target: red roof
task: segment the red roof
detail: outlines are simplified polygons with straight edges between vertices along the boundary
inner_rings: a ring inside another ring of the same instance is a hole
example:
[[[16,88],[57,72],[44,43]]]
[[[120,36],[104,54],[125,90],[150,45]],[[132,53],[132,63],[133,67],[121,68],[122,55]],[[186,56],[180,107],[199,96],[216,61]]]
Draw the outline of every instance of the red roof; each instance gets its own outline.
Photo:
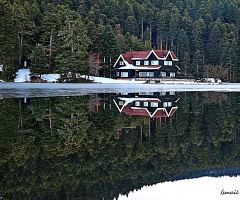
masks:
[[[131,58],[132,60],[132,55],[122,54],[122,55],[126,61],[130,64],[132,64]]]
[[[147,58],[149,55],[151,51],[150,50],[148,51],[135,51],[127,52],[126,54],[122,54],[122,55],[126,61],[130,64],[132,64],[132,59],[138,59],[136,58],[143,59],[147,59]],[[164,58],[168,55],[169,51],[170,50],[151,50],[160,58]],[[170,51],[173,59],[178,59],[174,53],[172,52],[174,51]]]
[[[166,58],[167,54],[168,56],[169,50],[154,50],[150,51],[150,50],[148,51],[132,51],[125,53],[127,54],[122,54],[123,58],[130,64],[133,64],[132,59],[138,59],[136,58],[143,59],[147,59],[147,57],[151,54],[149,53],[153,51],[158,57],[159,58]],[[173,59],[176,60],[178,60],[177,56],[171,51],[170,52],[171,54]],[[146,66],[149,67],[155,67],[157,66],[148,65],[150,66]],[[146,67],[145,65],[144,67]]]
[[[127,55],[132,55],[132,58],[146,58],[149,54],[151,51],[150,50],[148,51],[137,51],[127,52]]]
[[[168,117],[168,116],[165,110],[158,110],[153,117],[153,118],[162,117]],[[172,108],[171,110],[171,114],[170,112],[169,117],[173,115],[177,109],[176,108]]]
[[[154,51],[159,58],[163,58],[166,57],[169,51],[167,50],[154,50]]]
[[[129,103],[129,104],[125,106],[125,107],[122,111],[122,113],[126,113],[127,115],[131,115],[146,116],[151,117],[149,114],[149,113],[146,108],[133,109],[131,108],[132,104],[133,103]],[[169,116],[166,112],[168,112],[164,109],[158,110],[154,115],[153,117],[152,115],[153,120],[154,118],[165,117],[169,117],[173,115],[177,109],[178,108],[172,108],[170,114],[169,112]]]
[[[176,56],[173,52],[172,50],[171,52],[173,59],[178,59]]]

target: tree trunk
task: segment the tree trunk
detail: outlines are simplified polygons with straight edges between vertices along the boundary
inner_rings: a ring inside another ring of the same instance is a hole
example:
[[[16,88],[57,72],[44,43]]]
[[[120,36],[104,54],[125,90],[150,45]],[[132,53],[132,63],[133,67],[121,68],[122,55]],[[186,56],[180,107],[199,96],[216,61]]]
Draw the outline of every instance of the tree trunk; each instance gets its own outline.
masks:
[[[50,59],[49,60],[49,64],[51,72],[52,72],[51,60],[52,52],[52,47],[53,39],[52,28],[51,30],[50,40],[49,49],[49,55]]]
[[[19,56],[19,60],[18,63],[20,67],[21,64],[22,57],[22,53],[23,39],[23,34],[21,34],[19,32],[20,43],[20,47]]]
[[[52,39],[53,41],[52,29],[51,29],[50,42],[49,47],[50,45],[49,53],[50,58],[52,55]]]
[[[152,45],[152,22],[150,22],[150,42]]]
[[[162,38],[160,40],[160,50],[162,50],[162,49],[163,45],[162,47],[163,43]]]
[[[143,41],[143,17],[142,19],[141,26],[142,30],[141,31],[141,38]]]

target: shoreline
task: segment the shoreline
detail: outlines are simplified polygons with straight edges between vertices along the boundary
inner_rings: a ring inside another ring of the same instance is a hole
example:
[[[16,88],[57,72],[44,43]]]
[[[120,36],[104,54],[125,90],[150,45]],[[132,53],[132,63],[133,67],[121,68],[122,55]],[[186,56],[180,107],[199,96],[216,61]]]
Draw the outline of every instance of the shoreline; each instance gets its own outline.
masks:
[[[13,83],[15,82],[9,83],[5,82],[0,84],[0,99],[7,98],[20,98],[43,97],[68,96],[79,96],[92,94],[109,93],[127,93],[150,92],[168,91],[183,92],[240,92],[240,83],[226,83],[215,85],[177,84],[130,84],[123,83],[119,84],[107,83]]]

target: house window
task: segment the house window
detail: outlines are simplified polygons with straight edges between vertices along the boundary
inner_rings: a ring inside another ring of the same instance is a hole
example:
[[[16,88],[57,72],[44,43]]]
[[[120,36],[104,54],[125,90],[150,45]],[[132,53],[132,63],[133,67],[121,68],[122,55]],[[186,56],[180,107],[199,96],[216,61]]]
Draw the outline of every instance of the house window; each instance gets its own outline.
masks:
[[[166,93],[167,92],[163,91],[161,93],[162,96],[166,95]]]
[[[149,61],[144,61],[144,65],[149,65]]]
[[[136,61],[136,65],[140,65],[140,61]]]
[[[144,107],[148,107],[148,102],[144,102]]]
[[[145,72],[139,72],[139,77],[146,77],[147,73]]]
[[[135,106],[140,106],[140,102],[136,101],[135,104]]]
[[[153,95],[153,92],[140,92],[139,95]]]
[[[151,107],[158,107],[158,103],[156,102],[151,102]]]
[[[151,65],[158,65],[159,64],[158,60],[153,60],[152,62],[151,60]]]
[[[161,75],[162,77],[166,77],[166,72],[161,72]]]
[[[118,76],[119,78],[120,74],[118,71],[116,76]]]
[[[128,72],[121,72],[121,77],[128,77]]]
[[[174,72],[170,72],[170,77],[175,77],[175,73]]]
[[[171,90],[170,95],[175,95],[175,93],[176,92],[172,91]]]
[[[172,106],[172,102],[164,102],[163,105],[163,107],[171,107]]]
[[[172,66],[172,61],[164,61],[164,65]]]
[[[125,64],[124,61],[120,61],[120,63],[118,63],[122,66]]]
[[[154,76],[154,72],[147,72],[147,76],[149,77],[153,77]]]

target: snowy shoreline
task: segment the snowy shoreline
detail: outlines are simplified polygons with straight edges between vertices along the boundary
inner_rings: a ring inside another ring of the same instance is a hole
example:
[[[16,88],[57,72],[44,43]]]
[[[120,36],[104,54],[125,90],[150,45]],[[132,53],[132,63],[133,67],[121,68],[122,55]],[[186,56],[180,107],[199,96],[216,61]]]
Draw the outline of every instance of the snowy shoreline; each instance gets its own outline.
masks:
[[[159,84],[155,84],[145,83],[145,81],[125,80],[113,79],[101,77],[88,77],[95,83],[55,83],[59,75],[50,74],[41,76],[49,83],[35,83],[25,82],[30,79],[29,76],[29,70],[20,70],[19,75],[16,82],[0,82],[0,99],[5,98],[17,98],[40,97],[70,96],[77,96],[100,93],[128,93],[149,92],[170,91],[183,92],[187,91],[192,92],[198,91],[233,92],[240,92],[240,83],[229,83],[217,84],[185,82],[180,83],[176,84],[176,82],[171,83]],[[82,77],[85,78],[84,74]]]

